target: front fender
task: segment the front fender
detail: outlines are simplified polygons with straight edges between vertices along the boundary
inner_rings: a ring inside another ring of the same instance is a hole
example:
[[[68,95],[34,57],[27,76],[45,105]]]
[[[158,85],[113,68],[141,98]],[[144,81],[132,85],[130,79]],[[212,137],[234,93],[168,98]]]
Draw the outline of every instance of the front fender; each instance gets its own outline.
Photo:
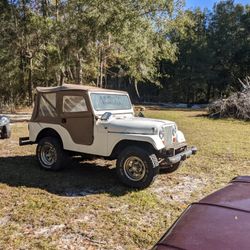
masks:
[[[180,143],[186,142],[186,140],[184,135],[179,129],[177,132],[177,142]]]
[[[112,155],[111,154],[116,145],[120,142],[124,140],[127,140],[139,142],[146,142],[151,144],[154,148],[154,149],[158,151],[164,148],[165,148],[165,146],[162,141],[159,137],[158,135],[150,135],[132,134],[127,134],[113,133],[109,133],[108,136],[108,155]]]

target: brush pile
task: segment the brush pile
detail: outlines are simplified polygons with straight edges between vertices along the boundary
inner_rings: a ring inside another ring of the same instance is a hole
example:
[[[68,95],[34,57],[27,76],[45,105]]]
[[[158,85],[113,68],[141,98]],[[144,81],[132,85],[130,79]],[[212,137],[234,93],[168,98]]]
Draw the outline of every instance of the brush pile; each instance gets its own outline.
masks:
[[[239,80],[243,87],[242,91],[234,93],[227,98],[225,99],[220,99],[210,104],[208,112],[209,113],[209,117],[214,118],[233,118],[246,120],[250,120],[250,78],[248,75],[243,81]]]

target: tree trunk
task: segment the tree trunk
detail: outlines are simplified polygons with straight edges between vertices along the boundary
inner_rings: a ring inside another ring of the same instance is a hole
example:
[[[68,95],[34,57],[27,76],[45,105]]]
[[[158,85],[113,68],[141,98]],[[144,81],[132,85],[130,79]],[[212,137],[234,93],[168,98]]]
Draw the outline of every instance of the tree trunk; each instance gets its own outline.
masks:
[[[134,79],[134,85],[136,93],[138,98],[140,99],[140,96],[138,88],[138,83],[136,79]]]
[[[101,59],[100,66],[100,86],[102,89],[103,85],[103,62]]]
[[[50,85],[48,79],[48,54],[46,50],[44,54],[45,58],[44,60],[45,66],[45,86],[49,87]],[[45,43],[46,45],[44,46],[47,46],[47,43]]]
[[[101,64],[101,48],[99,48],[98,55],[98,73],[96,85],[98,88],[100,85],[100,78]]]
[[[29,101],[29,105],[32,105],[32,100],[33,102],[32,97],[32,71],[33,67],[32,62],[32,58],[33,57],[29,58],[29,72],[28,76],[29,74],[28,81],[28,87]]]
[[[66,69],[66,77],[68,81],[70,78],[71,82],[72,80],[75,81],[76,80],[75,76],[72,71],[70,66],[69,65]],[[73,69],[74,71],[74,68]],[[65,74],[64,75],[65,77]]]
[[[20,91],[22,99],[25,99],[26,97],[25,80],[25,56],[23,55],[23,51],[21,51],[20,54],[20,61],[19,68],[20,72],[19,75]]]
[[[212,83],[208,82],[207,91],[206,98],[206,102],[209,103],[211,94],[211,84]]]
[[[77,57],[77,63],[76,67],[77,65],[76,69],[77,73],[76,71],[77,77],[77,84],[80,84],[81,86],[82,82],[82,74],[83,76],[82,67],[82,61],[81,54],[80,56],[78,52]]]
[[[97,86],[99,85],[100,88],[104,87],[103,86],[103,78],[104,74],[103,76],[104,70],[104,50],[101,46],[100,48],[99,55],[100,60],[99,61],[99,77],[98,75],[99,79],[98,82],[99,84]]]
[[[48,0],[43,0],[42,3],[42,11],[43,17],[48,17]]]
[[[44,78],[45,86],[49,87],[48,78],[48,54],[47,49],[48,43],[47,38],[45,38],[45,42],[44,43],[45,47],[44,58],[44,69],[45,67]],[[45,21],[48,17],[48,0],[43,0],[42,3],[42,7],[41,5],[42,9],[42,14]]]
[[[23,16],[22,21],[23,28],[22,37],[21,47],[20,62],[20,75],[21,91],[23,91],[21,95],[22,97],[26,98],[27,89],[23,86],[26,86],[25,81],[25,73],[27,65],[26,57],[27,45],[27,36],[26,38],[27,32],[26,13],[26,2],[27,1],[23,0],[21,2],[21,7]]]
[[[60,85],[61,87],[64,83],[65,73],[64,75],[64,71],[61,67],[60,72]]]
[[[59,0],[56,0],[55,3],[55,4],[56,14],[55,12],[56,21],[58,21],[59,15]]]
[[[106,67],[104,70],[104,75],[105,83],[104,88],[107,88],[108,86],[108,77]]]

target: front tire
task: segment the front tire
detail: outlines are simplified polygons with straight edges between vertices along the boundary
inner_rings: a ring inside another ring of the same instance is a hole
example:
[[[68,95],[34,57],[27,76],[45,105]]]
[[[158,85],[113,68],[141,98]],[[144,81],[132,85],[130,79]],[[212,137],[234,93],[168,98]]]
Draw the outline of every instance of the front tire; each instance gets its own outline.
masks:
[[[45,137],[38,141],[38,143],[36,153],[37,159],[41,168],[43,169],[50,170],[54,170],[54,171],[62,169],[64,167],[66,160],[66,153],[63,149],[62,144],[59,139],[52,137]]]
[[[156,176],[159,172],[159,167],[158,160],[155,154],[148,150],[142,149],[138,147],[130,146],[121,152],[117,160],[116,169],[117,174],[122,183],[129,187],[141,189],[148,187],[154,180]]]

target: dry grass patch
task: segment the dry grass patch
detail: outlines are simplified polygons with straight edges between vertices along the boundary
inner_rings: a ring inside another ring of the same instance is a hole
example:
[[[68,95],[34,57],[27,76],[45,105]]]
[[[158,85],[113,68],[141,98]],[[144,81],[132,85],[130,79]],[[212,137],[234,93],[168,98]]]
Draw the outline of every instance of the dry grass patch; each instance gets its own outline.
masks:
[[[122,186],[116,178],[114,170],[109,168],[114,162],[89,161],[84,163],[72,162],[72,166],[61,172],[51,172],[40,170],[35,159],[35,146],[18,147],[18,137],[28,135],[27,123],[18,123],[13,125],[13,135],[11,139],[0,141],[0,249],[149,249],[182,212],[188,204],[221,187],[236,175],[250,175],[250,123],[231,120],[211,120],[198,116],[202,112],[194,111],[146,111],[146,116],[176,121],[179,127],[185,134],[190,144],[196,145],[199,150],[198,154],[187,161],[181,169],[169,175],[160,175],[152,186],[146,190],[138,191],[128,189]]]

